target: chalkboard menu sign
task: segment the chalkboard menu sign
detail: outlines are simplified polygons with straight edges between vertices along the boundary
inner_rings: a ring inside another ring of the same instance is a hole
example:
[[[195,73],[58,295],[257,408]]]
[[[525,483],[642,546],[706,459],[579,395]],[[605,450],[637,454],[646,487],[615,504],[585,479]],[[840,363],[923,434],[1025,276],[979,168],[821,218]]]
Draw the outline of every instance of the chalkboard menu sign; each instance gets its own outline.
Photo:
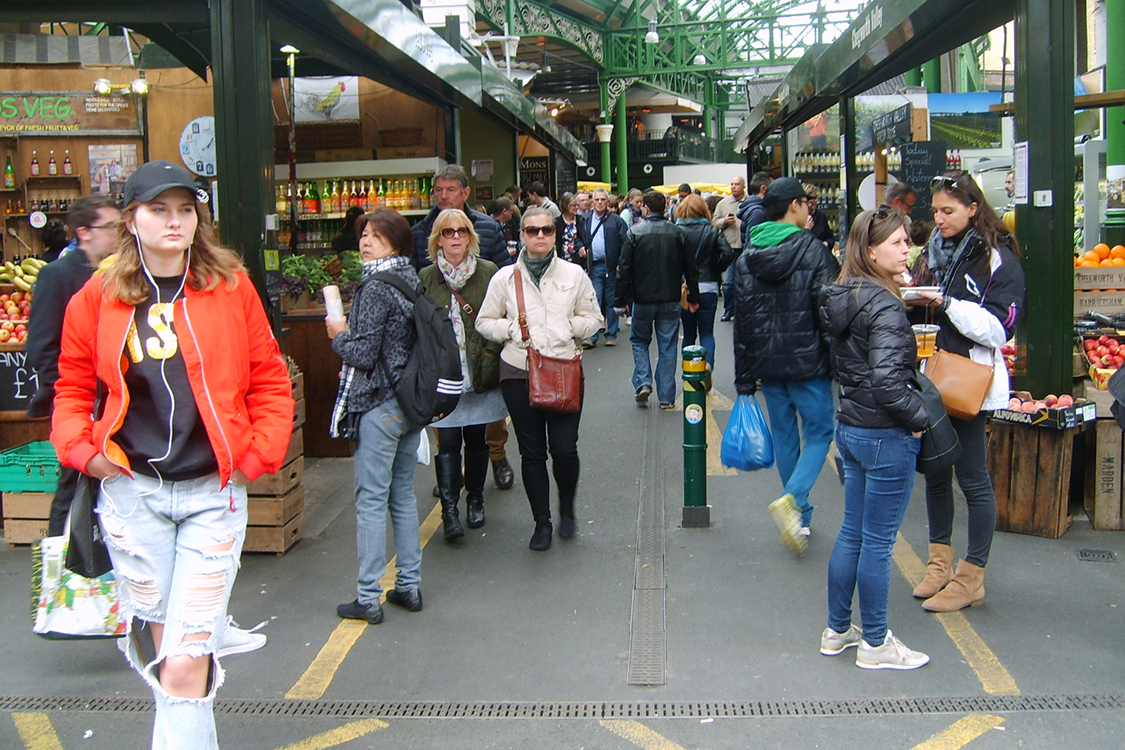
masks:
[[[25,351],[0,351],[0,411],[26,411],[30,399],[38,387],[38,377],[34,370],[28,365]]]
[[[520,184],[525,190],[532,182],[542,182],[550,191],[550,157],[546,156],[539,157],[521,157],[520,162]]]
[[[901,179],[915,188],[917,198],[912,214],[912,218],[929,220],[931,212],[931,198],[929,184],[933,177],[942,174],[946,171],[946,144],[942,141],[904,143],[900,148],[902,158]]]
[[[561,195],[565,192],[577,193],[577,167],[575,162],[561,155],[556,155],[555,164],[556,185],[555,188],[557,193],[556,197]]]

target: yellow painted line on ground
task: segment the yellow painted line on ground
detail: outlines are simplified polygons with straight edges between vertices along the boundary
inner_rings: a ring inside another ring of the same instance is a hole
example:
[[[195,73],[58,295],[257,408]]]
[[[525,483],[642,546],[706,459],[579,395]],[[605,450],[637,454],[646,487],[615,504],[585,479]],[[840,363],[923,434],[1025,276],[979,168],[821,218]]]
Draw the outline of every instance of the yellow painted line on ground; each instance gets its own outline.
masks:
[[[985,643],[961,612],[936,613],[935,615],[977,676],[986,692],[995,695],[1019,695],[1020,691],[1013,678],[997,657]],[[925,576],[926,566],[900,532],[894,548],[893,557],[900,570],[911,586],[916,586]]]
[[[278,750],[323,750],[341,745],[352,740],[390,726],[385,722],[375,719],[369,719],[352,722],[343,726],[286,746]]]
[[[948,728],[926,741],[914,746],[911,750],[959,750],[974,740],[1001,725],[1005,721],[1002,717],[984,714],[972,714],[959,720]]]
[[[721,461],[721,446],[723,434],[714,415],[716,411],[730,411],[733,407],[733,403],[724,395],[714,388],[707,395],[706,399],[707,419],[706,430],[707,452],[707,476],[737,476],[739,470],[724,466]]]
[[[605,728],[622,738],[646,750],[685,750],[682,746],[664,737],[636,721],[614,720],[602,720],[598,723]]]
[[[63,747],[46,713],[13,713],[12,718],[26,750],[63,750]]]
[[[337,626],[306,671],[284,697],[293,700],[315,700],[321,698],[331,683],[342,662],[368,626],[366,622],[359,620],[342,620]],[[436,504],[420,526],[421,547],[425,547],[440,523],[440,504]],[[396,572],[397,555],[388,564],[379,584],[384,592],[393,587]]]

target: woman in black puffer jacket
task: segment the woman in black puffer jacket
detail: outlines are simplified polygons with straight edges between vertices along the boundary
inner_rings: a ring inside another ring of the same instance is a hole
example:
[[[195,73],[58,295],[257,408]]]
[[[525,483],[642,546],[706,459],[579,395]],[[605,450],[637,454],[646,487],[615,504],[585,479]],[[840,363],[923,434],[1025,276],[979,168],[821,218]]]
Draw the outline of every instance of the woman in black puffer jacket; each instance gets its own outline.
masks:
[[[868,669],[913,669],[928,663],[928,655],[909,649],[888,630],[886,612],[890,581],[892,548],[912,492],[921,431],[926,426],[928,414],[921,399],[910,385],[916,357],[915,343],[895,276],[905,271],[909,246],[903,216],[894,209],[859,214],[848,236],[844,265],[837,283],[823,288],[819,315],[832,340],[831,358],[840,384],[835,441],[842,459],[845,488],[845,516],[828,566],[828,626],[822,635],[821,654],[835,655],[857,645],[856,665]],[[862,630],[851,623],[851,601],[858,587]]]

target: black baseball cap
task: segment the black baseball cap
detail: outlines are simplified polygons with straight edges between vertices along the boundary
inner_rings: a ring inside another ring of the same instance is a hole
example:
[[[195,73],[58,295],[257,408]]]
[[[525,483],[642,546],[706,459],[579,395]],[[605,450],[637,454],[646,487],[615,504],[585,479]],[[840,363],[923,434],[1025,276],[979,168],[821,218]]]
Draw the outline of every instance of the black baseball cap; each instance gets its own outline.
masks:
[[[800,181],[792,177],[782,177],[772,181],[767,188],[763,201],[765,205],[774,205],[780,203],[788,203],[794,200],[808,197]]]
[[[134,171],[127,181],[124,190],[124,205],[128,207],[133,201],[148,202],[167,190],[180,187],[187,189],[201,202],[206,203],[209,198],[207,192],[199,188],[192,173],[183,167],[164,160],[158,160],[143,164]]]

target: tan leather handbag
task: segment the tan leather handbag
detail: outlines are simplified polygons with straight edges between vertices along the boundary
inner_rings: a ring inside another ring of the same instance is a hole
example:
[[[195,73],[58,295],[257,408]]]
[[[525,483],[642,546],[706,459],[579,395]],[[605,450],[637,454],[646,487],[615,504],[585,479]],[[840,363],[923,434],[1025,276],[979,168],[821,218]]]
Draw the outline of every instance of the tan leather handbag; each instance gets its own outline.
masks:
[[[529,400],[532,407],[555,413],[566,414],[580,411],[582,400],[583,378],[580,354],[570,359],[555,358],[541,354],[531,343],[527,322],[521,273],[518,264],[514,271],[519,323],[523,340],[528,343],[527,351]]]
[[[990,388],[994,374],[993,368],[952,352],[938,349],[927,361],[924,375],[932,381],[940,393],[947,412],[950,416],[963,420],[971,420],[980,413]]]

